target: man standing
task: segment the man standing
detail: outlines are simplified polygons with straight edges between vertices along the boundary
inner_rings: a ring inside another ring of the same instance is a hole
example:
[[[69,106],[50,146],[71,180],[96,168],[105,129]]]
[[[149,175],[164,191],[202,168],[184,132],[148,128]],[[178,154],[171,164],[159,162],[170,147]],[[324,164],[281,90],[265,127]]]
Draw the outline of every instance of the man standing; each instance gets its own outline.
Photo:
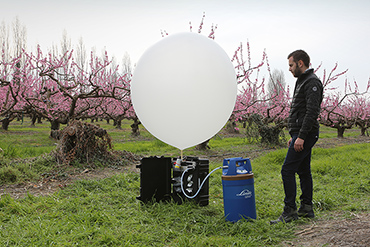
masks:
[[[319,127],[318,118],[320,111],[320,107],[323,97],[323,85],[319,78],[314,74],[313,69],[309,69],[310,63],[310,58],[306,52],[302,50],[297,50],[288,55],[289,70],[297,79],[288,120],[288,127],[291,138],[288,143],[289,147],[281,172],[285,194],[284,205],[284,211],[278,219],[270,222],[272,224],[280,222],[286,223],[298,219],[298,216],[314,218],[314,214],[312,202],[313,189],[313,185],[310,165],[312,148],[317,141],[319,136]],[[301,204],[297,214],[296,197],[296,180],[295,176],[296,172],[299,176],[301,189],[302,193],[300,197]]]

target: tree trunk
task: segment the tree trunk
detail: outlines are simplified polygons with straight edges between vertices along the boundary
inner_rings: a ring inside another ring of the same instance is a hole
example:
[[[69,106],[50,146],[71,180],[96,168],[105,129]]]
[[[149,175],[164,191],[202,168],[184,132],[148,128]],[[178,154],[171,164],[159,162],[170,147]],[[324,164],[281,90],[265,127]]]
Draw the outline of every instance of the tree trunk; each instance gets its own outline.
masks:
[[[344,136],[345,127],[337,127],[337,137],[339,138],[343,138]]]
[[[60,128],[60,122],[57,120],[52,120],[51,123],[51,130],[59,130]]]
[[[367,131],[368,127],[365,127],[361,126],[360,128],[361,132],[361,136],[368,136]]]
[[[361,132],[361,136],[366,136],[367,128],[368,128],[366,124],[367,123],[361,122],[357,122],[357,126],[360,127]]]
[[[239,130],[235,127],[237,126],[235,121],[228,121],[227,126],[226,124],[226,129],[228,133],[239,133]]]
[[[59,132],[60,126],[60,122],[57,120],[52,120],[51,123],[51,130],[50,137],[54,139],[59,139],[60,135],[60,130]]]
[[[6,118],[2,120],[2,129],[8,131],[9,123],[10,125],[11,119],[10,118]]]
[[[208,144],[210,140],[210,139],[207,140],[197,145],[196,148],[198,150],[206,150],[211,148],[209,147]]]
[[[122,124],[122,120],[121,119],[117,119],[116,122],[115,126],[117,127],[115,128],[121,130],[122,129],[121,124]]]
[[[37,115],[34,113],[32,113],[31,118],[31,126],[35,126],[35,124],[37,119]]]
[[[139,124],[140,126],[140,121],[138,119],[134,119],[134,123],[131,126],[132,134],[131,132],[132,136],[138,136],[140,135]]]

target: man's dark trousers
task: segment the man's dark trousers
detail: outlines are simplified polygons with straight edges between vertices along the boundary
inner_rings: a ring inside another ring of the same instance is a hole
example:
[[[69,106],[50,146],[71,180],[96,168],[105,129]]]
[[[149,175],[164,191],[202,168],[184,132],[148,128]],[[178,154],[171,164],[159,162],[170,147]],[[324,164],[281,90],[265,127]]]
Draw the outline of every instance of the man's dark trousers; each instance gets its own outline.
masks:
[[[285,206],[295,209],[297,208],[295,202],[297,191],[296,179],[295,174],[297,173],[299,176],[301,189],[302,193],[300,197],[301,203],[311,205],[312,203],[313,185],[310,165],[311,159],[312,148],[318,140],[319,136],[319,132],[310,132],[306,137],[304,141],[304,149],[300,152],[296,152],[294,149],[294,144],[299,134],[291,134],[292,139],[281,171],[285,194],[285,198],[284,200]]]

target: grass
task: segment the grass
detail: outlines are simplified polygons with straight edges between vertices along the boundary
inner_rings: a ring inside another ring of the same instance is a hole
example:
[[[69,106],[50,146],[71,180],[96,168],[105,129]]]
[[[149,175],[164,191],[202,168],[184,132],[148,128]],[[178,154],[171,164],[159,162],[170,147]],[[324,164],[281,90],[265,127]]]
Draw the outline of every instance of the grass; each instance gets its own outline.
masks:
[[[50,138],[49,139],[50,127],[50,123],[37,124],[36,126],[30,127],[30,121],[24,122],[13,121],[10,126],[8,131],[0,130],[0,147],[3,151],[2,156],[12,158],[22,158],[35,157],[43,154],[48,153],[56,147],[56,141]]]
[[[217,171],[211,175],[209,183],[209,205],[204,207],[189,202],[179,205],[172,203],[153,203],[143,204],[136,199],[140,192],[140,175],[131,171],[100,180],[80,180],[52,195],[36,197],[30,194],[23,199],[14,199],[5,194],[0,197],[0,246],[7,246],[278,246],[282,241],[294,238],[294,229],[308,221],[301,219],[291,224],[279,224],[270,226],[269,221],[279,216],[283,206],[283,191],[280,173],[281,166],[286,154],[286,148],[280,148],[252,160],[252,165],[255,176],[257,219],[250,221],[242,220],[236,223],[224,221],[221,170]],[[314,194],[315,212],[318,218],[339,210],[354,212],[370,211],[370,143],[348,145],[328,149],[314,148],[312,159],[312,170],[314,182]],[[15,176],[35,177],[53,167],[53,161],[39,148],[43,147],[53,149],[53,141],[40,134],[34,143],[42,143],[46,146],[32,147],[26,136],[41,133],[48,135],[48,126],[38,126],[28,129],[22,134],[21,126],[11,126],[9,133],[0,132],[0,147],[8,153],[3,153],[1,169],[7,168],[8,173],[0,172],[5,180]],[[144,129],[141,136],[137,141],[128,134],[127,124],[121,132],[111,127],[106,129],[111,133],[114,140],[115,149],[123,149],[144,155],[179,155],[178,150],[152,138]],[[211,156],[220,152],[231,153],[242,150],[251,145],[244,138],[232,137],[228,138],[220,136],[212,139],[210,143],[212,149],[208,151],[186,150],[186,155]],[[16,159],[34,157],[30,153],[22,153],[27,144],[29,149],[38,149],[32,153],[41,155],[28,163]],[[323,127],[321,138],[336,138],[336,131]],[[210,163],[210,170],[222,165],[223,156]],[[13,136],[11,141],[4,138],[3,134]],[[28,171],[33,174],[25,175]]]

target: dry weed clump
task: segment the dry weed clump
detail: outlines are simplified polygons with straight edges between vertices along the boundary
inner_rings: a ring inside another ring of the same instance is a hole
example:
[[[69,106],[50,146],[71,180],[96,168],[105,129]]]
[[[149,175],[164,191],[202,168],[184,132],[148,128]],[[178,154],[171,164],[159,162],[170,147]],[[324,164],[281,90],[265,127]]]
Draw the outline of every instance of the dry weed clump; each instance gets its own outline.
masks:
[[[69,164],[74,162],[85,163],[94,163],[95,160],[105,161],[113,159],[112,148],[112,140],[107,131],[102,128],[92,124],[76,120],[72,120],[63,130],[60,130],[58,143],[55,152],[55,156],[59,164]]]

